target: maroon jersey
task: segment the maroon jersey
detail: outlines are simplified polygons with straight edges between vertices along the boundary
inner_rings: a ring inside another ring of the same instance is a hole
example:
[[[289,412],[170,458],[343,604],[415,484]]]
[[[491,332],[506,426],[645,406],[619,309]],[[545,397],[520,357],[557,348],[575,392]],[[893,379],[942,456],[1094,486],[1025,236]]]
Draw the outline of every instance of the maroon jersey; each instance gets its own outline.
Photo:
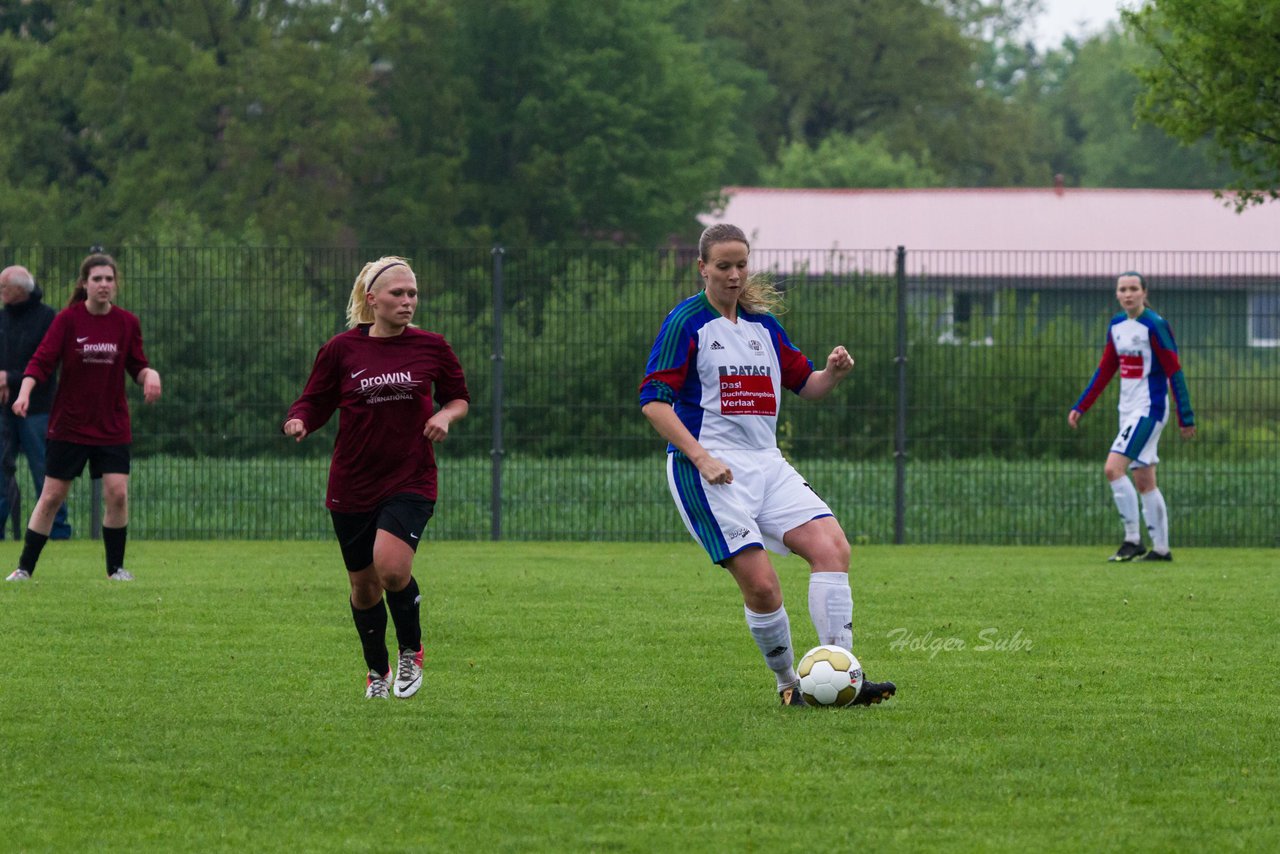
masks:
[[[130,418],[124,385],[125,373],[135,380],[149,364],[144,352],[140,323],[134,314],[113,305],[105,315],[92,315],[84,302],[78,302],[57,314],[23,374],[45,383],[61,362],[60,381],[52,407],[47,435],[49,439],[89,445],[125,445],[132,441]]]
[[[341,410],[325,505],[337,512],[368,512],[392,494],[409,493],[437,499],[437,473],[432,444],[423,434],[427,419],[434,413],[432,399],[442,406],[452,400],[470,400],[460,362],[442,335],[410,327],[396,337],[369,337],[367,324],[332,337],[319,351],[303,394],[290,408],[285,421],[300,418],[309,434],[324,425],[336,410]]]

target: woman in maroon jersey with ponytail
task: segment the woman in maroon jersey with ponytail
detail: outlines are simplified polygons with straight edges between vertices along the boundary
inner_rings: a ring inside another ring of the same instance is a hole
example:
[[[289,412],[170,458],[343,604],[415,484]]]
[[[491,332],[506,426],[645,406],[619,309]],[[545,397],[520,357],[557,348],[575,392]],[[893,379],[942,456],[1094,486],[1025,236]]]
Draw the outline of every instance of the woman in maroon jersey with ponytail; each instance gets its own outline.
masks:
[[[17,568],[6,580],[29,580],[49,535],[56,512],[65,500],[71,484],[88,463],[92,479],[101,478],[105,506],[102,527],[108,579],[131,582],[134,576],[123,567],[127,535],[131,426],[124,383],[126,373],[142,386],[145,403],[154,403],[161,395],[160,374],[150,366],[144,352],[140,323],[135,315],[113,304],[119,283],[117,263],[111,256],[96,251],[82,261],[75,290],[67,307],[56,316],[28,365],[12,409],[19,418],[27,415],[32,391],[61,365],[60,380],[50,415],[46,452],[47,468],[43,489],[30,518]]]
[[[404,699],[417,692],[422,682],[423,653],[418,585],[411,572],[415,551],[437,500],[437,474],[432,443],[445,440],[452,423],[468,414],[469,396],[460,362],[443,336],[412,327],[419,296],[415,274],[405,259],[389,256],[366,264],[355,280],[348,306],[348,331],[333,337],[320,349],[302,396],[289,409],[282,431],[299,441],[326,423],[336,409],[341,416],[331,465],[326,500],[348,573],[351,608],[367,667],[366,698],[388,698],[391,680],[386,634],[388,609],[395,628],[399,653],[394,693]]]

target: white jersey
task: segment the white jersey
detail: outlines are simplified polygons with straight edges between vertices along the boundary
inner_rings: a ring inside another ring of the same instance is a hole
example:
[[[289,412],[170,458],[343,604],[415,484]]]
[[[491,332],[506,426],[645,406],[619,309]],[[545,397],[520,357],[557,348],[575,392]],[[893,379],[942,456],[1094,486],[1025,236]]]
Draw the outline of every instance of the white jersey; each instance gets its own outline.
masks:
[[[701,293],[680,303],[665,319],[652,350],[640,390],[640,405],[659,400],[672,404],[678,417],[699,443],[708,450],[765,449],[776,447],[776,429],[781,393],[784,388],[798,393],[814,370],[811,362],[791,343],[779,322],[772,316],[739,311],[736,323],[722,316]]]
[[[1152,310],[1146,309],[1135,319],[1122,312],[1111,319],[1098,368],[1074,408],[1084,413],[1093,404],[1117,371],[1121,374],[1119,413],[1122,422],[1142,416],[1163,423],[1169,416],[1169,396],[1172,391],[1179,423],[1184,426],[1193,426],[1194,417],[1174,338],[1167,322]]]

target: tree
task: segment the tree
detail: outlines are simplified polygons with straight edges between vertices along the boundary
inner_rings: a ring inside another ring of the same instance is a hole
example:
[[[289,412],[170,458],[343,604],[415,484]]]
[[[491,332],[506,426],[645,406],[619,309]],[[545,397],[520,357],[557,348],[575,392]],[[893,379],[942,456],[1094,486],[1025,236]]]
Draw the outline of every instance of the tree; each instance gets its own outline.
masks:
[[[731,131],[742,91],[716,79],[704,61],[702,44],[677,31],[671,22],[676,0],[492,0],[484,3],[456,2],[460,44],[455,73],[470,79],[463,175],[469,197],[465,224],[475,239],[519,243],[618,241],[649,243],[689,227],[719,192],[725,164],[740,146]]]
[[[144,41],[127,32],[130,23],[120,11],[103,2],[83,9],[64,3],[45,43],[18,32],[0,38],[0,63],[10,68],[9,83],[0,95],[0,125],[22,131],[0,136],[0,213],[5,240],[72,242],[115,241],[131,232],[164,195],[164,189],[191,184],[182,175],[210,161],[212,132],[199,92],[208,87],[201,77],[209,68],[195,46],[169,32],[150,33]],[[178,69],[187,86],[177,85]]]
[[[460,51],[460,24],[453,4],[444,0],[388,3],[386,15],[375,21],[372,29],[373,67],[372,87],[377,110],[388,120],[384,137],[370,141],[376,149],[359,198],[359,235],[363,245],[395,246],[410,242],[434,246],[461,245],[470,237],[463,224],[475,192],[465,181],[463,174],[475,87]]]
[[[51,35],[52,27],[55,18],[52,3],[41,0],[25,0],[19,3],[7,3],[0,7],[0,32],[7,32],[23,38],[30,38],[40,42],[47,41]]]
[[[209,177],[222,194],[218,224],[250,216],[269,234],[293,242],[354,245],[360,228],[353,214],[364,176],[371,169],[377,141],[386,133],[386,121],[374,110],[369,57],[362,47],[349,44],[349,38],[326,29],[314,34],[309,26],[285,29],[266,20],[250,20],[226,65],[226,88],[219,102],[220,161]]]
[[[22,27],[0,32],[0,125],[19,132],[0,134],[0,241],[114,244],[144,234],[169,207],[194,212],[212,229],[231,236],[260,228],[274,241],[333,243],[348,233],[354,177],[362,172],[367,143],[381,132],[367,87],[368,63],[362,51],[349,49],[359,36],[342,28],[336,8],[360,4],[213,2],[176,4],[155,0],[97,0],[93,2],[52,4],[44,42]]]
[[[972,41],[976,47],[975,82],[984,89],[1006,96],[1018,96],[1026,78],[1038,65],[1038,54],[1034,43],[1026,34],[1027,25],[1043,12],[1043,0],[933,0],[960,26],[962,33]]]
[[[942,177],[927,165],[921,164],[908,154],[892,154],[882,138],[874,137],[865,143],[841,134],[833,134],[812,148],[802,142],[793,142],[780,151],[777,163],[763,170],[761,183],[765,186],[799,188],[896,188],[942,186]]]
[[[1008,94],[1026,76],[1007,66],[1025,54],[1012,50],[1022,17],[1035,9],[1034,0],[995,4],[950,0],[716,0],[713,33],[740,43],[739,59],[765,72],[777,96],[754,126],[764,150],[777,155],[795,142],[814,148],[836,133],[871,146],[877,138],[892,155],[927,164],[948,184],[967,186],[1049,184],[1052,174],[1047,164],[1050,146],[1032,108]],[[994,33],[1002,47],[997,56],[986,40]]]
[[[1272,0],[1225,0],[1208,4],[1197,0],[1151,0],[1141,10],[1122,12],[1123,20],[1157,56],[1155,64],[1137,69],[1145,90],[1138,102],[1138,114],[1186,143],[1194,143],[1207,136],[1238,173],[1230,188],[1236,191],[1236,209],[1280,198],[1280,47],[1280,4]]]
[[[1151,56],[1149,50],[1137,44],[1130,34],[1111,28],[1079,45],[1058,92],[1049,100],[1055,110],[1068,117],[1075,147],[1074,172],[1064,169],[1080,186],[1219,189],[1230,183],[1235,173],[1216,156],[1203,139],[1184,146],[1156,126],[1135,120],[1134,105],[1142,86],[1133,68]]]
[[[799,141],[814,145],[835,132],[859,136],[919,110],[927,110],[964,97],[974,49],[943,10],[919,0],[716,0],[711,33],[734,39],[741,45],[740,59],[766,72],[778,95],[762,131],[771,153],[784,144]]]

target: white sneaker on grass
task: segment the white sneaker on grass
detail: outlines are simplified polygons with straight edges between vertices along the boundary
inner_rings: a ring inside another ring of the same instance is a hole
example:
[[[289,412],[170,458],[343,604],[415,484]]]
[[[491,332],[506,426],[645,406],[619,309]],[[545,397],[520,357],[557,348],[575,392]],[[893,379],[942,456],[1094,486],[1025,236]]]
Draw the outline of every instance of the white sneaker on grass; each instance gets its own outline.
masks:
[[[122,568],[118,568],[116,571],[108,575],[108,580],[115,581],[131,581],[135,580],[134,576],[128,571]]]
[[[377,674],[376,671],[370,670],[367,674],[367,681],[366,698],[372,699],[377,698],[385,699],[389,698],[390,688],[390,672],[384,675]]]
[[[402,650],[399,655],[397,673],[395,683],[395,695],[400,698],[409,698],[418,691],[421,685],[423,676],[423,648],[421,644],[417,650]]]
[[[31,575],[26,569],[18,568],[5,578],[6,581],[14,582],[15,581],[25,581],[31,579]]]

